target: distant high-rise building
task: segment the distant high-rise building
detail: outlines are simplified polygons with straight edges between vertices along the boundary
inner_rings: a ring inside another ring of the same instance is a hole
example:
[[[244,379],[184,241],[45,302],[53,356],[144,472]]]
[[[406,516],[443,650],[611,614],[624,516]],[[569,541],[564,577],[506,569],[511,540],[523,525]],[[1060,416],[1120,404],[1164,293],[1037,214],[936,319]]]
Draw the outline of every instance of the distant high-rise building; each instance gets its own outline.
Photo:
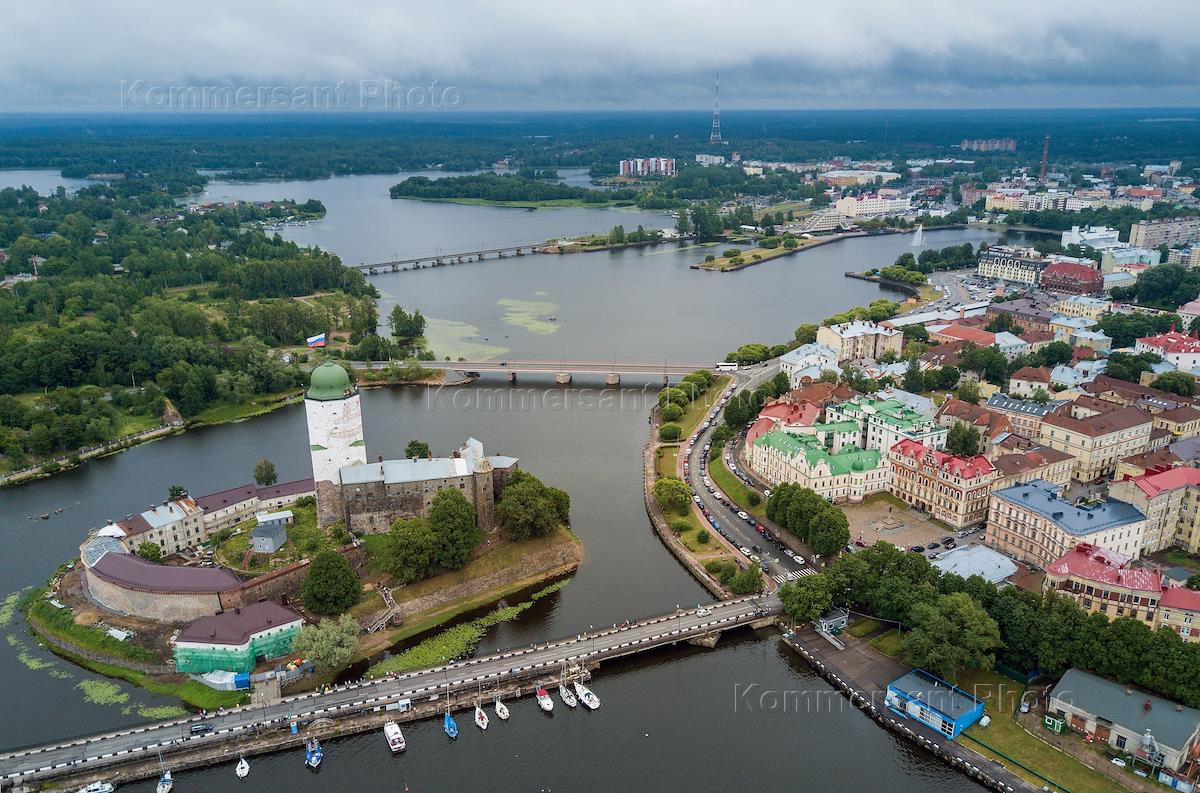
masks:
[[[710,143],[721,143],[722,139],[720,127],[719,102],[719,71],[716,76],[714,99],[714,111],[711,131],[710,136]]]
[[[638,158],[619,161],[619,175],[625,177],[637,177],[651,175],[671,176],[675,174],[675,158],[650,157],[652,158]]]

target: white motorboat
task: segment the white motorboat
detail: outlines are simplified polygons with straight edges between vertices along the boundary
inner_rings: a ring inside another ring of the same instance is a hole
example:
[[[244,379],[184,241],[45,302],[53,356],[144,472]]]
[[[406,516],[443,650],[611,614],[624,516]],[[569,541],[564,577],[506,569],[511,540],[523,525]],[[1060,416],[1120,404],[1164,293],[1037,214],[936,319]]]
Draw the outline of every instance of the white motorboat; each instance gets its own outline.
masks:
[[[497,717],[503,720],[507,720],[509,717],[509,711],[506,705],[505,705],[498,696],[494,703],[494,709]]]
[[[581,702],[591,710],[597,710],[600,706],[600,702],[597,696],[589,689],[580,682],[575,681],[574,686],[575,692]]]
[[[406,742],[399,726],[395,721],[388,720],[384,726],[384,734],[390,749],[394,753],[398,753],[403,752],[406,748]]]
[[[164,769],[156,786],[156,793],[170,793],[173,789],[173,778],[169,769]]]
[[[545,712],[552,712],[554,705],[553,701],[544,686],[537,689],[536,696],[539,707]]]
[[[93,782],[77,790],[77,793],[112,793],[115,789],[114,785],[108,782],[100,781]]]
[[[570,691],[565,684],[561,683],[558,689],[559,696],[568,707],[575,708],[577,705],[577,699],[574,694]]]
[[[482,730],[486,730],[489,724],[489,720],[484,710],[477,702],[475,706],[474,717],[475,725]]]
[[[237,764],[235,770],[237,777],[243,779],[247,777],[250,769],[248,763],[244,757],[242,757]]]

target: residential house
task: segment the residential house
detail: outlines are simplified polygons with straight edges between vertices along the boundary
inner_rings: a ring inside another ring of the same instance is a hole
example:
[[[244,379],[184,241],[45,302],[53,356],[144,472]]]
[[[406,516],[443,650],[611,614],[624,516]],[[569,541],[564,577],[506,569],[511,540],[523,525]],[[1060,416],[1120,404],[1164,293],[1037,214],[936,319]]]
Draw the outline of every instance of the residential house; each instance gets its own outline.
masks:
[[[809,343],[790,351],[779,358],[780,368],[788,377],[792,388],[797,388],[803,385],[819,380],[824,371],[839,372],[837,351],[820,344]]]
[[[1113,473],[1119,459],[1146,451],[1149,447],[1152,424],[1150,415],[1138,407],[1127,407],[1112,412],[1095,414],[1084,418],[1076,418],[1070,415],[1054,414],[1044,416],[1037,439],[1043,445],[1071,455],[1075,458],[1072,476],[1078,481],[1089,482]]]
[[[1044,567],[1081,542],[1131,556],[1137,554],[1142,546],[1142,533],[1146,522],[1144,514],[1131,504],[1111,498],[1092,506],[1079,506],[1060,497],[1060,487],[1040,479],[995,491],[990,500],[985,540],[990,546],[1017,559]]]
[[[992,394],[986,403],[987,409],[1001,414],[1009,420],[1014,432],[1027,438],[1038,439],[1043,418],[1052,413],[1067,402],[1064,400],[1052,400],[1046,403],[1041,403],[1031,400],[1017,399],[1003,393]]]
[[[1062,488],[1069,483],[1073,460],[1071,456],[1055,449],[1044,447],[1037,447],[1025,450],[1000,454],[991,459],[998,473],[992,485],[993,491],[1036,480],[1041,480]]]
[[[1200,532],[1200,469],[1185,466],[1114,482],[1110,488],[1110,495],[1135,506],[1146,515],[1146,523],[1143,533],[1142,553],[1152,553],[1178,545],[1186,548],[1199,540]]]
[[[992,463],[982,455],[967,457],[953,455],[914,441],[902,440],[893,446],[889,455],[891,474],[890,492],[909,504],[956,528],[962,528],[979,523],[986,517],[991,484],[997,473]]]
[[[1024,367],[1015,371],[1009,380],[1009,395],[1018,398],[1032,398],[1039,389],[1048,396],[1052,393],[1051,378],[1050,371],[1043,367]]]
[[[830,326],[823,326],[818,329],[817,344],[834,350],[838,362],[850,360],[877,360],[887,352],[891,352],[899,356],[902,350],[903,336],[901,331],[880,326],[873,322],[861,320]]]
[[[1007,418],[1002,414],[962,400],[951,398],[941,404],[934,418],[938,425],[950,429],[957,423],[961,422],[980,430],[980,443],[977,451],[991,458],[995,444],[1003,437],[1013,431],[1013,427]]]

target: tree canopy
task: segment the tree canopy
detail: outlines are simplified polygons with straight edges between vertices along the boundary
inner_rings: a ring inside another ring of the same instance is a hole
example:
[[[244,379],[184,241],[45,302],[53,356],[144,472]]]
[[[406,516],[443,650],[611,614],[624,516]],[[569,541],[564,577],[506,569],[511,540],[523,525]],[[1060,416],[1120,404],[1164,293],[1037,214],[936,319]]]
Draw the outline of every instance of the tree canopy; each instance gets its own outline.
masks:
[[[308,575],[302,585],[301,592],[305,607],[312,612],[320,614],[337,614],[343,612],[358,601],[362,589],[361,584],[350,564],[341,553],[331,549],[326,549],[317,553],[310,563]]]

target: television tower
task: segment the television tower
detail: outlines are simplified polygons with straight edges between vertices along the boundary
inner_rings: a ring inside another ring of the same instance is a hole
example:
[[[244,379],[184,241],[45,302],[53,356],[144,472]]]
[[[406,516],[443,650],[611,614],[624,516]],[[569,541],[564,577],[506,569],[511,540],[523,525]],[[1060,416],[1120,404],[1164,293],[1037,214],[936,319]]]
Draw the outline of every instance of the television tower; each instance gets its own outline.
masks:
[[[1051,135],[1046,135],[1044,139],[1044,143],[1038,180],[1039,184],[1044,184],[1046,180],[1046,176],[1048,163],[1048,156],[1051,139]]]
[[[714,96],[714,110],[709,143],[721,143],[722,139],[720,127],[719,102],[719,70],[716,75],[715,91]]]

